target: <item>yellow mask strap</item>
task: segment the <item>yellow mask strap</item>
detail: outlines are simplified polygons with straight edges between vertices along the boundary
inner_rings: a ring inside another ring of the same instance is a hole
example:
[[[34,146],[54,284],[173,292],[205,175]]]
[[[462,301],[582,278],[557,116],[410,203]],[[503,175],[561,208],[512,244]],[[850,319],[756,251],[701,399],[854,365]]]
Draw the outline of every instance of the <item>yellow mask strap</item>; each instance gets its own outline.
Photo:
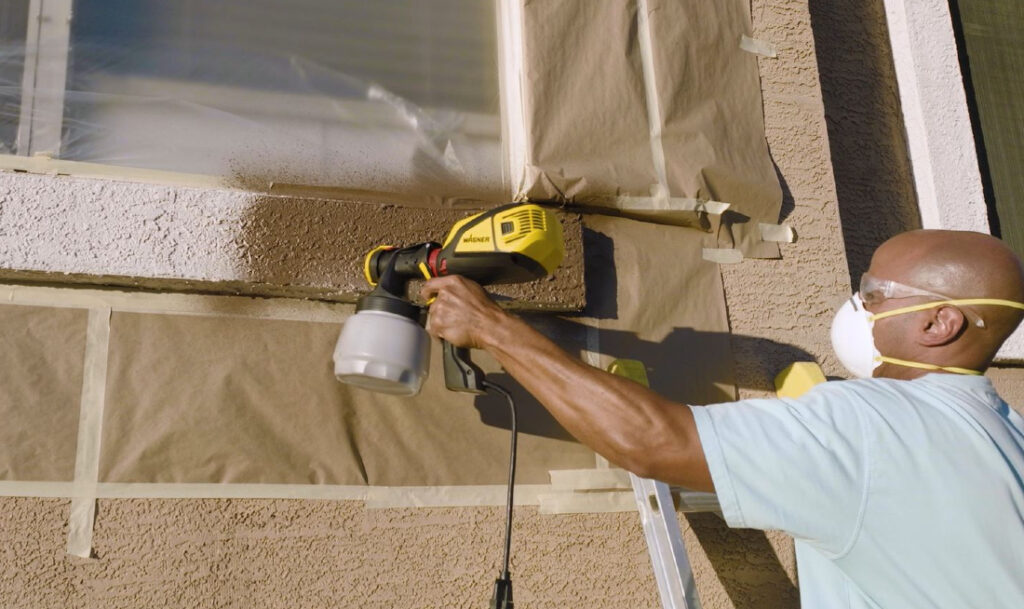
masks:
[[[869,316],[870,321],[874,321],[901,314],[919,311],[947,305],[985,305],[1004,306],[1024,310],[1024,303],[1007,300],[997,299],[978,298],[974,299],[959,299],[935,301],[922,304],[899,308]]]
[[[869,318],[872,322],[881,319],[901,314],[925,310],[947,305],[985,305],[1004,306],[1024,310],[1024,303],[999,299],[975,298],[977,299],[960,299],[937,301],[895,309],[870,316]],[[967,375],[983,375],[981,371],[951,366],[942,366],[893,358],[885,356],[879,356],[880,360],[891,364],[919,369],[941,371]]]
[[[979,376],[984,374],[980,371],[951,366],[942,366],[931,364],[898,359],[880,355],[877,359],[891,364],[908,367],[927,370],[943,371],[958,374]]]

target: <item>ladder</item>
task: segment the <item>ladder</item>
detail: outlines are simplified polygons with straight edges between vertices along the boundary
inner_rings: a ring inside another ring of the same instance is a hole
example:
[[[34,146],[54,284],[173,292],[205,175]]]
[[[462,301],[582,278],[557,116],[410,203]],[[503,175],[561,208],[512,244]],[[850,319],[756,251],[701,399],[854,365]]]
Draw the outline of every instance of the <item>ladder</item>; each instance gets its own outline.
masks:
[[[700,609],[700,604],[690,563],[683,541],[671,489],[666,483],[644,478],[630,474],[631,481],[645,536],[663,609]],[[701,495],[713,495],[709,493],[697,493]]]

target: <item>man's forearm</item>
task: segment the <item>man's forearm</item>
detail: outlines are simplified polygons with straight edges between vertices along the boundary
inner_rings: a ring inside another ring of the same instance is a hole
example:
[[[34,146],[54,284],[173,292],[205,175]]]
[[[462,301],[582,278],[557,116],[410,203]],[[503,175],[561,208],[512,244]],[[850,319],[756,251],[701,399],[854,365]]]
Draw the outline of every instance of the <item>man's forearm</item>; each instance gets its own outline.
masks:
[[[691,410],[685,405],[675,403],[632,381],[597,369],[568,354],[517,317],[502,313],[488,328],[482,337],[483,347],[493,354],[503,367],[548,409],[561,425],[582,442],[617,465],[645,477],[651,477],[697,490],[714,491],[700,444]]]

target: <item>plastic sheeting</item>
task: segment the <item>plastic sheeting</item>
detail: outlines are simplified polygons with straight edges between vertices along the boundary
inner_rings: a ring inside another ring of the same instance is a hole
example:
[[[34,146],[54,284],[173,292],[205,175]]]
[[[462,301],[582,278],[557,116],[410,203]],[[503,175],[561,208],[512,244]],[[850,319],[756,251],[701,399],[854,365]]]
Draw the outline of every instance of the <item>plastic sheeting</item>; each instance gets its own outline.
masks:
[[[32,90],[35,100],[62,100],[63,112],[24,117],[21,67],[28,55],[28,69],[61,70],[59,54],[9,41],[0,52],[0,152],[30,153],[13,136],[19,119],[63,123],[59,151],[41,150],[61,159],[223,176],[235,185],[263,190],[271,183],[389,192],[419,192],[457,197],[502,198],[494,13],[491,4],[463,0],[366,2],[238,0],[143,3],[120,0],[77,0],[73,5],[65,90]],[[40,45],[55,44],[42,35]]]

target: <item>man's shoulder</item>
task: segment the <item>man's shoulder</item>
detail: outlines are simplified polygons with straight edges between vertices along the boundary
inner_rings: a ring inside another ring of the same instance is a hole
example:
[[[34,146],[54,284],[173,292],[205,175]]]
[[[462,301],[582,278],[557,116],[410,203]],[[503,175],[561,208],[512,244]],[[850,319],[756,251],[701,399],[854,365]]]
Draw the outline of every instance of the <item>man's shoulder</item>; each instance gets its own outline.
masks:
[[[805,395],[808,401],[842,399],[863,402],[868,405],[880,406],[890,404],[898,404],[902,406],[915,406],[933,407],[946,404],[999,402],[999,398],[987,380],[982,377],[966,377],[950,375],[929,374],[912,380],[881,378],[857,379],[834,381],[819,384]]]

